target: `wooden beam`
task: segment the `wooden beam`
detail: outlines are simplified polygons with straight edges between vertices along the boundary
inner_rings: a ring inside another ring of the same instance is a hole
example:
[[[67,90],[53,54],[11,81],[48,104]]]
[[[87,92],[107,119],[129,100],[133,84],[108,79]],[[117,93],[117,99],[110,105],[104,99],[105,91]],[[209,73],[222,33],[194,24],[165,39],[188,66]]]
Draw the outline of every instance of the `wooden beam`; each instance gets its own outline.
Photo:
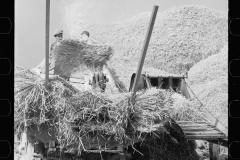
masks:
[[[46,0],[46,37],[45,50],[46,58],[45,63],[46,61],[45,66],[45,85],[47,89],[47,85],[49,81],[49,33],[50,17],[50,0]]]
[[[169,83],[168,88],[170,88],[171,87],[172,89],[173,81],[172,77],[169,78]]]
[[[195,140],[213,140],[224,139],[225,138],[224,135],[186,135],[187,140],[188,139]]]
[[[184,130],[184,133],[187,135],[210,135],[215,136],[220,135],[218,136],[222,136],[224,135],[220,132],[216,130],[210,131],[212,130],[208,131],[207,130],[195,131],[197,130],[188,131]]]
[[[207,140],[209,143],[218,144],[227,148],[228,148],[228,141],[225,139],[220,139],[216,140]]]
[[[225,153],[224,153],[219,156],[219,160],[227,160],[228,159],[228,155]]]
[[[107,76],[108,80],[109,79],[108,83],[111,89],[114,90],[118,90],[117,86],[112,74],[107,65],[104,65],[103,67],[103,71]]]
[[[219,160],[220,148],[220,146],[216,144],[210,143],[209,144],[209,150],[210,156],[210,160]]]
[[[200,127],[202,128],[198,127],[187,127],[189,128],[185,127],[187,128],[181,127],[184,132],[197,131],[203,131],[201,132],[208,131],[215,131],[215,129],[211,128],[204,128]]]
[[[195,122],[191,121],[176,121],[179,125],[182,124],[207,124],[206,121],[199,121]]]
[[[151,17],[149,24],[148,30],[146,35],[142,51],[140,60],[138,66],[135,79],[134,82],[132,90],[133,94],[131,100],[132,104],[134,102],[135,94],[136,94],[137,86],[141,73],[145,58],[147,51],[151,36],[152,32],[156,17],[158,9],[158,6],[154,5]]]

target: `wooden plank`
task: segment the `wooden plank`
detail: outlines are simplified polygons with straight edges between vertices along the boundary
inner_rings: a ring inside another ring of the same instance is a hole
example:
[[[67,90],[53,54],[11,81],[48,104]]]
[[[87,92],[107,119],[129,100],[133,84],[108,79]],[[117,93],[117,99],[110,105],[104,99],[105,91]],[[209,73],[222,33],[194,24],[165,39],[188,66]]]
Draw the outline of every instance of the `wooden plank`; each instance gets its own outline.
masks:
[[[176,123],[181,124],[209,124],[205,121],[200,121],[196,122],[188,121],[176,121]]]
[[[212,140],[210,139],[215,140],[219,139],[223,139],[226,137],[223,135],[186,135],[187,138],[199,138],[197,139],[202,138],[204,139],[202,140],[207,139]]]
[[[225,139],[219,139],[215,140],[206,140],[210,143],[218,144],[227,148],[228,148],[228,141]]]
[[[182,128],[203,128],[208,129],[206,128],[211,129],[209,128],[214,129],[216,130],[214,127],[206,125],[178,125]]]
[[[211,127],[211,124],[206,122],[196,122],[182,121],[177,121],[176,123],[179,125],[210,125]]]
[[[219,160],[219,158],[220,146],[216,144],[210,143],[209,144],[209,150],[210,156],[210,160]]]
[[[183,131],[195,131],[193,130],[198,131],[217,131],[217,130],[213,128],[209,128],[197,127],[181,127]]]
[[[212,136],[219,136],[223,137],[226,135],[216,132],[184,132],[185,135],[202,135],[209,136],[207,135]]]
[[[194,124],[192,125],[186,124],[188,125],[178,125],[182,128],[187,127],[200,127],[205,128],[203,127],[208,128],[206,127],[210,128],[214,128],[212,126],[208,125],[198,125]]]
[[[194,130],[186,130],[185,133],[191,133],[200,134],[198,135],[203,134],[218,134],[225,135],[221,132],[216,130],[202,130],[198,131]]]
[[[197,135],[202,136],[200,135],[207,136],[216,136],[225,137],[225,135],[221,133],[215,132],[183,132],[187,135]]]
[[[218,136],[212,135],[211,136],[209,135],[205,136],[207,135],[185,135],[187,139],[196,140],[216,140],[225,138],[225,136],[221,135],[216,135]]]
[[[175,123],[180,124],[210,124],[207,122],[202,122],[204,121],[199,122],[185,121],[178,121]]]
[[[184,132],[186,136],[187,135],[204,135],[209,136],[207,135],[212,136],[224,136],[224,134],[218,132],[214,132],[210,131],[211,132]]]
[[[183,131],[188,132],[186,131],[194,132],[194,131],[198,132],[202,131],[203,132],[215,132],[225,134],[213,128],[207,128],[193,127],[189,127],[187,128],[182,128]]]
[[[189,131],[203,131],[203,132],[207,131],[208,132],[209,131],[213,131],[224,134],[225,133],[223,133],[220,131],[214,128],[210,127],[202,128],[204,127],[181,127],[183,131],[186,131],[184,132]]]

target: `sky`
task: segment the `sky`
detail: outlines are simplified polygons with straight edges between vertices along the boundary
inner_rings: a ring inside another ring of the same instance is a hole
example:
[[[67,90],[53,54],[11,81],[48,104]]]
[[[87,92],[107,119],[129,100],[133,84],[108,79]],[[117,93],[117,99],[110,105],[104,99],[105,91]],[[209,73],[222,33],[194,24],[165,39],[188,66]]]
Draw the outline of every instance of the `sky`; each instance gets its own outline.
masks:
[[[64,38],[72,34],[71,29],[78,26],[80,31],[81,28],[90,24],[105,24],[125,20],[130,18],[141,12],[152,11],[154,5],[158,5],[159,7],[158,11],[161,12],[176,6],[189,5],[198,5],[221,11],[228,12],[228,0],[50,0],[50,26],[49,45],[55,41],[53,34],[56,29],[63,29],[65,32]],[[15,0],[15,66],[20,66],[31,69],[35,67],[40,63],[41,63],[45,56],[45,51],[46,7],[46,0]]]

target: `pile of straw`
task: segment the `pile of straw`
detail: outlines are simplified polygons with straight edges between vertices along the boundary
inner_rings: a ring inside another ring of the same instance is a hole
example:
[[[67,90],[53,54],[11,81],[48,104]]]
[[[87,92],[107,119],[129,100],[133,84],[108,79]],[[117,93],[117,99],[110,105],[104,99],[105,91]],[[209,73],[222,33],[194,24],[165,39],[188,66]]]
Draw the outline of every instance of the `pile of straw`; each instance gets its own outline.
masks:
[[[21,69],[16,69],[15,94],[15,132],[22,132],[22,126],[27,125],[37,125],[49,123],[57,130],[56,135],[61,145],[68,149],[73,149],[78,152],[83,150],[96,149],[102,148],[107,149],[113,149],[120,145],[129,146],[146,139],[157,138],[162,143],[161,135],[168,136],[172,143],[178,143],[177,138],[171,135],[171,131],[167,126],[173,117],[177,120],[202,120],[201,111],[197,109],[193,102],[187,102],[182,99],[183,103],[177,100],[171,90],[164,90],[153,88],[143,91],[137,93],[134,105],[128,101],[132,93],[122,93],[112,94],[94,93],[87,91],[81,91],[74,88],[62,79],[57,77],[51,78],[47,89],[45,88],[43,79],[29,70]],[[196,114],[190,114],[198,110]]]
[[[173,103],[174,106],[172,107],[174,108],[171,112],[170,116],[176,121],[191,121],[196,122],[204,120],[206,120],[205,117],[202,117],[203,113],[203,109],[198,101],[195,101],[187,99],[181,95],[177,93],[173,93],[172,98],[174,102]]]
[[[210,57],[196,64],[189,72],[189,84],[193,91],[196,95],[203,103],[210,112],[217,118],[226,126],[228,126],[228,46],[226,45],[218,54],[210,56]]]
[[[92,44],[83,42],[73,39],[64,39],[58,46],[57,45],[53,51],[53,56],[55,60],[55,68],[57,68],[62,75],[69,75],[74,72],[74,70],[79,68],[80,67],[86,67],[93,70],[99,68],[101,69],[107,62],[111,57],[113,53],[113,48],[110,46],[106,44],[100,44],[96,43]]]
[[[157,15],[147,53],[144,64],[144,67],[151,67],[171,73],[181,74],[186,72],[198,62],[210,56],[218,53],[228,41],[228,32],[227,13],[215,10],[203,6],[187,5],[170,8],[163,12],[159,12]],[[134,68],[137,68],[140,57],[141,50],[143,45],[149,22],[151,16],[151,12],[142,12],[129,19],[119,22],[101,25],[99,24],[93,24],[87,27],[88,30],[94,39],[99,40],[107,41],[112,43],[115,50],[115,53],[110,62],[115,63],[118,74],[125,74],[129,72],[129,68],[125,67],[126,65],[130,65]],[[76,29],[69,26],[66,32],[71,32]],[[77,13],[72,15],[68,18],[75,20]],[[70,25],[66,23],[65,25]]]
[[[49,85],[48,90],[45,88],[44,83],[45,80],[38,75],[31,71],[27,69],[21,68],[15,68],[15,83],[14,92],[15,100],[14,105],[15,103],[14,112],[15,132],[18,133],[21,131],[22,127],[27,126],[35,125],[39,126],[44,123],[49,122],[52,120],[67,107],[67,103],[66,103],[73,94],[78,91],[58,76],[51,78]]]

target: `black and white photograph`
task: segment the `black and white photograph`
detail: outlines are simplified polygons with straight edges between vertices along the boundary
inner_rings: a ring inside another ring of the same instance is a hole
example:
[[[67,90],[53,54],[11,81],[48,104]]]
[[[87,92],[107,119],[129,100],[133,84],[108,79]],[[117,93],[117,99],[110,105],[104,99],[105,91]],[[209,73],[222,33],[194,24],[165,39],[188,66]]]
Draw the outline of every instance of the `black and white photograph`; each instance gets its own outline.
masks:
[[[228,160],[228,0],[222,0],[56,0],[15,0],[15,9],[14,46],[15,50],[14,83],[14,159],[19,160]]]

